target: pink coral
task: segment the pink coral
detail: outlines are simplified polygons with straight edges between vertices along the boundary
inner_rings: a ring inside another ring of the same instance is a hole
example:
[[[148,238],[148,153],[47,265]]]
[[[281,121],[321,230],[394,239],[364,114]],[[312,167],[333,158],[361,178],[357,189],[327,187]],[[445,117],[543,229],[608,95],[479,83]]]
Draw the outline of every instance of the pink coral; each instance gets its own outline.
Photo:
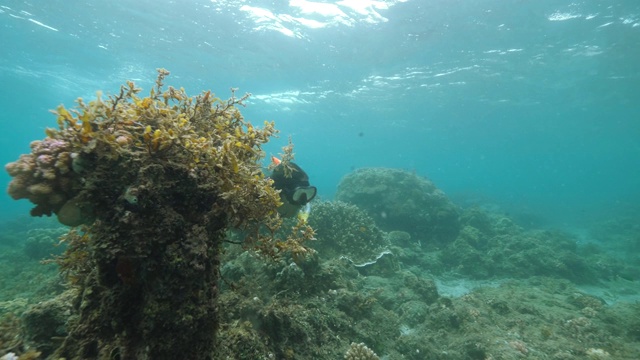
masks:
[[[45,183],[36,183],[38,184],[30,185],[27,189],[27,191],[32,194],[37,195],[47,195],[53,192],[53,190],[49,184]]]
[[[46,154],[41,154],[43,155],[39,155],[36,159],[36,164],[37,164],[42,167],[48,167],[52,166],[55,159],[53,156]]]
[[[63,140],[48,138],[41,141],[33,141],[30,145],[32,151],[31,154],[21,155],[17,161],[7,164],[5,169],[13,179],[8,186],[8,194],[15,199],[27,198],[37,206],[32,211],[32,215],[50,215],[59,211],[63,204],[74,195],[72,187],[74,174],[71,170],[70,144]]]

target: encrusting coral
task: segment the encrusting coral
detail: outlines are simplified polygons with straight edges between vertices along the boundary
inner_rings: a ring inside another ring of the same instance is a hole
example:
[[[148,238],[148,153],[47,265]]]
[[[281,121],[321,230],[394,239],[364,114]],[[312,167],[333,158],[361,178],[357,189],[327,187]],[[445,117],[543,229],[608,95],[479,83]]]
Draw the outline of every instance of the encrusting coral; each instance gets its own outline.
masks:
[[[188,96],[183,89],[164,88],[163,81],[169,72],[160,68],[156,84],[147,97],[139,97],[140,89],[131,81],[122,86],[119,93],[104,99],[99,92],[96,99],[88,103],[79,98],[74,110],[59,106],[55,111],[59,129],[46,129],[46,139],[31,143],[32,152],[7,165],[6,169],[13,178],[7,191],[15,199],[26,198],[36,205],[30,213],[35,216],[56,214],[60,223],[75,227],[62,239],[69,247],[58,261],[69,282],[78,289],[77,314],[68,324],[69,334],[54,356],[70,359],[85,358],[159,359],[170,358],[207,359],[213,353],[218,317],[216,304],[220,246],[229,227],[245,229],[245,245],[272,256],[284,251],[305,254],[303,241],[313,237],[313,230],[305,224],[298,224],[290,235],[274,236],[282,223],[276,211],[281,201],[270,180],[263,175],[259,162],[264,155],[260,147],[276,133],[273,123],[267,122],[259,129],[243,119],[239,110],[248,96],[221,100],[208,91],[194,97]]]

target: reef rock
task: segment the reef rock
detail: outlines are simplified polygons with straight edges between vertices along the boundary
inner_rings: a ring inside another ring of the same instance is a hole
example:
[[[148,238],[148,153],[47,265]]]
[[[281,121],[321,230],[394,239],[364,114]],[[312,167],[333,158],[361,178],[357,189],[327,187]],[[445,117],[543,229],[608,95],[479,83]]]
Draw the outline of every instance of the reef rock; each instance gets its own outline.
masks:
[[[353,204],[364,210],[375,220],[376,224],[386,231],[399,230],[408,232],[415,238],[437,243],[446,243],[455,239],[460,227],[458,209],[430,180],[410,172],[398,169],[380,168],[363,168],[346,175],[339,184],[336,199],[342,201]]]

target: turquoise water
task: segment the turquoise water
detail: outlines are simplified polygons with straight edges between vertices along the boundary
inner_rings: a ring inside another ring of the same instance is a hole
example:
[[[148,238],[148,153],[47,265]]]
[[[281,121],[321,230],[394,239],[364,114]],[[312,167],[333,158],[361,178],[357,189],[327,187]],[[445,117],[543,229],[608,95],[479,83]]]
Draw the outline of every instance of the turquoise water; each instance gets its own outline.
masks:
[[[257,1],[112,1],[94,2],[0,1],[1,145],[0,162],[6,163],[29,151],[28,142],[44,137],[44,128],[56,125],[48,111],[61,103],[70,106],[77,97],[93,98],[97,89],[114,94],[128,78],[149,90],[159,66],[172,71],[168,83],[194,93],[210,88],[224,98],[232,87],[254,94],[243,114],[256,125],[273,119],[282,133],[265,150],[276,155],[291,135],[296,147],[296,161],[308,172],[321,197],[331,199],[341,178],[353,169],[372,166],[402,168],[430,178],[457,202],[489,204],[517,217],[536,219],[537,223],[573,227],[594,220],[623,214],[640,201],[640,4],[636,1],[343,1],[312,2],[301,0],[282,2]],[[29,210],[27,201],[14,202],[7,196],[0,198],[1,216],[10,217]],[[10,177],[2,171],[0,181],[5,187]]]
[[[308,173],[319,194],[308,220],[318,233],[311,246],[319,255],[273,262],[232,243],[243,235],[231,233],[222,254],[215,315],[219,323],[216,358],[258,359],[343,359],[351,342],[366,344],[384,359],[459,359],[582,358],[640,359],[640,321],[639,295],[640,241],[640,1],[462,0],[187,1],[40,1],[0,0],[0,163],[6,164],[29,152],[29,142],[45,138],[45,128],[57,126],[51,111],[61,104],[71,108],[78,96],[91,101],[98,90],[113,95],[129,79],[147,91],[154,85],[157,67],[172,71],[166,83],[194,94],[210,89],[223,99],[235,88],[253,94],[241,114],[255,125],[274,120],[281,134],[265,147],[266,155],[277,155],[290,137],[295,144],[296,162]],[[78,323],[73,322],[75,295],[61,282],[56,265],[39,263],[66,249],[52,246],[66,230],[54,219],[30,219],[31,203],[0,197],[0,355],[30,357],[37,350],[48,356]],[[72,269],[66,280],[90,279],[76,287],[118,295],[104,306],[82,300],[83,311],[107,319],[120,299],[135,299],[131,312],[95,324],[110,356],[126,358],[128,348],[109,348],[110,332],[125,339],[139,324],[128,315],[147,310],[152,327],[156,320],[153,307],[142,308],[141,295],[173,288],[154,287],[153,257],[121,255],[114,248],[104,257],[97,241],[90,261],[77,249],[67,253],[80,269]],[[343,200],[358,189],[372,196],[355,206],[336,201],[341,178],[360,175],[350,188],[341,187]],[[90,275],[81,272],[100,258],[114,259]],[[71,248],[87,237],[71,236],[66,239]],[[183,299],[188,292],[168,290],[172,299]],[[0,186],[7,188],[10,177],[0,170]],[[138,207],[121,199],[125,215]],[[421,177],[428,177],[447,197]]]

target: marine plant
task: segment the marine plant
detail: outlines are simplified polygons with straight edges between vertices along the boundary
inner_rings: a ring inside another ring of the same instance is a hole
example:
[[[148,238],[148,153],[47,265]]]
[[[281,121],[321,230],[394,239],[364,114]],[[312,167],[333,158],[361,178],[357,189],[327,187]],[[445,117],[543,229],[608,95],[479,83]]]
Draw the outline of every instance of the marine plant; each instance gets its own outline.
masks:
[[[173,358],[206,359],[213,353],[219,316],[217,305],[220,247],[229,228],[240,228],[246,236],[244,245],[271,256],[286,252],[305,254],[303,241],[314,236],[311,228],[301,222],[286,236],[274,236],[282,223],[276,211],[281,201],[270,180],[263,175],[259,162],[264,155],[261,147],[276,133],[274,122],[265,122],[260,129],[244,119],[239,110],[249,96],[236,97],[233,89],[229,100],[222,100],[209,91],[191,97],[182,89],[163,86],[168,71],[159,68],[156,82],[148,96],[142,97],[140,89],[131,80],[120,88],[119,94],[105,97],[100,93],[89,103],[80,98],[71,110],[61,105],[54,111],[59,128],[46,130],[46,138],[31,143],[31,151],[5,167],[12,178],[8,191],[14,199],[26,198],[36,205],[31,212],[32,216],[55,215],[61,223],[74,227],[63,238],[68,250],[59,258],[60,270],[77,290],[76,315],[70,322],[68,335],[54,356],[70,359],[86,358],[157,359]]]

